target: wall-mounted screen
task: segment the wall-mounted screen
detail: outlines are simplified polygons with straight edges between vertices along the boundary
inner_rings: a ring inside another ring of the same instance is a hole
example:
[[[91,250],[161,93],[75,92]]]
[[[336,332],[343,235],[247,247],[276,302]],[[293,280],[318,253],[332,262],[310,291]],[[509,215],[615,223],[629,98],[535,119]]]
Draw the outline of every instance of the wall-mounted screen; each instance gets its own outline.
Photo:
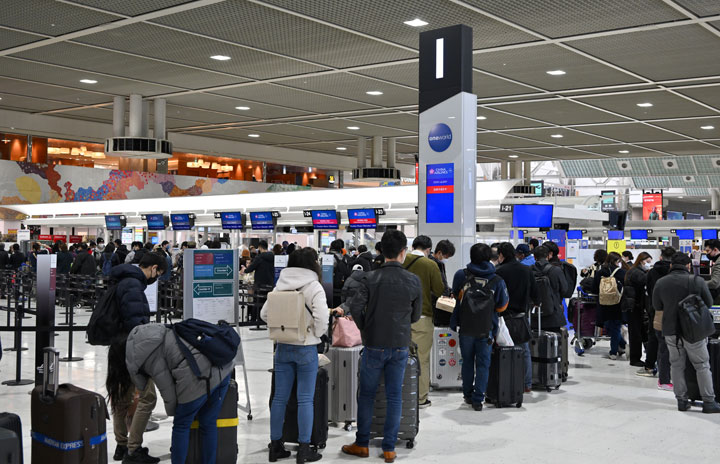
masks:
[[[221,212],[220,215],[222,228],[228,230],[243,230],[245,222],[245,217],[243,213],[239,212]]]
[[[684,219],[683,214],[682,212],[672,211],[667,211],[667,220],[682,220]]]
[[[313,210],[311,213],[313,227],[314,229],[335,230],[339,228],[339,215],[337,211],[333,210]]]
[[[194,225],[194,219],[188,214],[172,214],[171,217],[172,226],[173,230],[191,230]]]
[[[377,225],[377,218],[374,209],[348,209],[348,218],[350,227],[354,229],[375,229]]]
[[[718,237],[718,230],[716,229],[706,229],[702,230],[702,239],[705,240],[717,239]]]
[[[167,226],[166,217],[162,214],[147,214],[146,218],[148,230],[154,230],[156,231],[165,230]]]
[[[106,228],[109,230],[122,230],[126,225],[126,220],[125,216],[117,215],[110,215],[105,217]]]
[[[567,239],[572,240],[580,240],[584,237],[583,236],[582,230],[568,230],[567,233]]]
[[[541,228],[549,228],[552,226],[553,210],[553,205],[523,204],[515,204],[513,210],[513,214],[512,227]]]
[[[647,240],[648,238],[648,234],[647,230],[632,230],[631,233],[631,240]]]
[[[426,223],[452,223],[454,220],[454,163],[447,163],[445,164],[431,164],[427,165],[426,179]]]
[[[624,231],[618,230],[609,230],[608,233],[608,240],[623,240],[625,239],[624,235]]]
[[[703,220],[704,218],[705,217],[701,214],[693,213],[686,213],[686,219],[689,220]]]
[[[253,212],[249,213],[251,225],[252,230],[273,230],[275,226],[275,222],[271,211],[267,211],[265,212]]]
[[[694,240],[695,236],[695,230],[679,229],[677,231],[676,229],[676,234],[680,240]]]
[[[663,220],[663,193],[643,193],[643,220]]]

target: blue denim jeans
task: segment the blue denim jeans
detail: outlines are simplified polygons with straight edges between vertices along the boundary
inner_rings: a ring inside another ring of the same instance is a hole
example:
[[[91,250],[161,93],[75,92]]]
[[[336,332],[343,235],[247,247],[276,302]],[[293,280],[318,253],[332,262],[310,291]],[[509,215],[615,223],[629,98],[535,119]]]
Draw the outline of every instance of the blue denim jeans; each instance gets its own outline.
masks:
[[[622,336],[622,331],[621,329],[623,324],[621,320],[609,320],[604,323],[605,328],[608,332],[610,337],[610,354],[614,355],[618,354],[619,349],[625,349],[627,344],[626,343]]]
[[[275,380],[275,389],[271,407],[271,440],[281,440],[282,436],[286,407],[294,385],[297,379],[298,421],[298,437],[299,443],[310,443],[314,416],[313,402],[318,371],[318,353],[316,345],[303,346],[278,343],[275,354],[274,366]]]
[[[488,382],[491,354],[491,339],[487,338],[478,338],[470,336],[463,336],[461,331],[459,338],[460,342],[460,347],[463,360],[462,367],[462,378],[463,394],[465,398],[470,398],[473,404],[483,403]]]
[[[171,443],[171,464],[185,464],[188,452],[191,425],[194,419],[198,417],[202,451],[202,464],[215,464],[218,444],[217,431],[217,419],[229,385],[230,375],[228,375],[220,384],[211,391],[210,395],[204,395],[192,402],[177,404],[173,424]]]
[[[363,447],[368,447],[376,392],[382,376],[384,375],[387,406],[383,435],[382,447],[383,451],[394,451],[402,414],[402,386],[409,352],[408,348],[386,348],[364,347],[359,368],[359,381],[357,431],[356,436],[356,445]]]
[[[520,345],[524,351],[524,360],[525,370],[524,383],[526,388],[532,388],[532,362],[530,346],[529,342]]]

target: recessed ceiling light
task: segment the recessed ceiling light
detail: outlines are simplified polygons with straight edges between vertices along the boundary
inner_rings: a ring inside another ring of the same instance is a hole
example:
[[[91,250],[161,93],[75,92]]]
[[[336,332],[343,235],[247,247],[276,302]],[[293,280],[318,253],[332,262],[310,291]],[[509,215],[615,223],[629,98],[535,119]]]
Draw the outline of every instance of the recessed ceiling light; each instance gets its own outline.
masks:
[[[707,199],[701,199],[701,202],[707,202]]]
[[[361,128],[357,126],[347,126],[347,129],[352,130],[358,130]]]
[[[676,197],[679,199],[683,199],[685,197],[681,196]]]
[[[517,158],[520,156],[513,154],[508,155],[509,158]]]
[[[248,137],[254,138],[258,138],[261,136],[258,134],[248,134]]]
[[[336,150],[342,151],[346,151],[348,149],[345,147],[336,147]]]
[[[630,153],[629,150],[620,150],[619,153],[622,154],[626,154]]]
[[[90,84],[95,84],[99,81],[96,80],[90,79],[81,79],[80,81],[81,83]]]
[[[235,107],[235,109],[244,111],[246,110],[250,110],[250,107],[246,106],[239,106]]]
[[[383,92],[381,91],[368,91],[365,93],[372,96],[376,96],[383,95]]]
[[[646,108],[653,107],[653,104],[649,102],[645,102],[641,103],[638,103],[637,106],[639,107]]]
[[[410,21],[404,21],[404,24],[414,27],[421,27],[427,25],[428,25],[428,23],[418,18],[416,18]]]
[[[562,70],[549,70],[551,71],[547,71],[546,73],[553,76],[561,76],[566,74],[566,72]]]
[[[209,58],[220,61],[226,61],[231,59],[231,57],[223,55],[214,55]]]
[[[477,118],[475,119],[480,120],[485,120],[488,118],[485,116],[477,116]]]
[[[561,134],[552,134],[551,136],[552,138],[556,138],[559,139],[565,137]]]
[[[707,130],[711,130],[715,129],[715,127],[711,125],[705,125],[700,127],[702,128],[700,129]]]
[[[454,116],[449,116],[448,119],[456,119],[456,117]]]

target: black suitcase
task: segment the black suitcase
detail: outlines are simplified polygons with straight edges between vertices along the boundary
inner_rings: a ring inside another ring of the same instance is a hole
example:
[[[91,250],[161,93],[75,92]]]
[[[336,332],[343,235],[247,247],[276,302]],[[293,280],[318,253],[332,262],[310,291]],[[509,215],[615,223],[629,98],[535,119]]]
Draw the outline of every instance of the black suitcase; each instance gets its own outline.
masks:
[[[236,381],[231,379],[217,419],[218,439],[216,461],[217,464],[236,464],[238,457],[238,440],[237,436],[238,416],[238,387]],[[191,426],[188,452],[186,464],[198,464],[202,462],[202,442],[199,431],[199,423],[195,420]]]
[[[561,368],[561,382],[567,382],[569,375],[569,335],[568,330],[565,326],[560,329],[560,340]]]
[[[23,464],[23,459],[22,430],[20,417],[16,414],[7,412],[5,413],[0,413],[0,428],[6,429],[14,432],[17,437],[19,444],[20,453],[20,457],[19,464]],[[6,463],[1,456],[0,459],[0,463],[4,464]]]
[[[19,436],[14,432],[4,428],[0,428],[0,463],[5,464],[22,464],[22,450]]]
[[[488,384],[486,394],[486,401],[495,404],[496,407],[500,408],[504,406],[515,405],[518,409],[522,406],[524,390],[524,379],[525,375],[524,358],[524,349],[518,346],[508,347],[495,346],[492,352]]]
[[[327,369],[321,366],[318,370],[313,403],[314,415],[310,443],[315,448],[324,449],[328,438],[328,382],[329,378]],[[296,383],[294,383],[292,390],[286,409],[282,441],[288,443],[298,443],[298,433],[297,408],[298,410]],[[272,406],[272,400],[274,396],[275,386],[275,376],[273,370],[272,377],[272,382],[270,400],[270,406]]]
[[[712,373],[713,384],[716,400],[720,402],[720,340],[712,339],[708,341],[708,347],[711,375]],[[687,388],[688,399],[692,401],[702,401],[696,374],[694,367],[687,357],[685,372],[685,376]]]
[[[537,314],[538,320],[537,330],[533,330],[530,345],[532,364],[532,382],[534,387],[544,388],[549,392],[553,389],[558,389],[562,382],[562,360],[560,335],[556,333],[541,330],[541,318],[542,314],[540,308],[537,307],[532,310]]]
[[[31,460],[33,464],[108,464],[107,450],[106,421],[108,417],[105,400],[101,395],[69,384],[58,385],[58,372],[59,352],[53,348],[44,348],[43,385],[33,388],[31,399],[31,425],[32,451]]]
[[[419,431],[419,384],[420,364],[417,355],[411,351],[405,370],[402,388],[402,412],[400,425],[398,433],[398,440],[407,440],[406,448],[414,448],[415,439]],[[384,375],[382,375],[375,397],[374,408],[370,431],[370,439],[383,437],[385,419],[387,412],[387,401],[386,397]]]

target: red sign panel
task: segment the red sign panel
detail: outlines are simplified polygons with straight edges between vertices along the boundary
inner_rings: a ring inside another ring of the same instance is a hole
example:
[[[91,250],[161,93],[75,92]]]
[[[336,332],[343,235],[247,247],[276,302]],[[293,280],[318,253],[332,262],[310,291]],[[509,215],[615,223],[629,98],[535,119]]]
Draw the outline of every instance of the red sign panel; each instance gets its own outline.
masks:
[[[51,241],[53,240],[53,236],[51,235],[39,235],[38,239],[42,241]]]
[[[663,220],[663,193],[643,193],[643,220]]]
[[[76,243],[82,243],[83,239],[83,236],[79,235],[70,235],[69,238],[69,243],[73,244]]]
[[[64,243],[67,239],[67,236],[65,235],[53,235],[53,242],[63,241]]]
[[[214,255],[211,253],[196,253],[194,256],[194,264],[197,265],[212,265],[214,262]]]

